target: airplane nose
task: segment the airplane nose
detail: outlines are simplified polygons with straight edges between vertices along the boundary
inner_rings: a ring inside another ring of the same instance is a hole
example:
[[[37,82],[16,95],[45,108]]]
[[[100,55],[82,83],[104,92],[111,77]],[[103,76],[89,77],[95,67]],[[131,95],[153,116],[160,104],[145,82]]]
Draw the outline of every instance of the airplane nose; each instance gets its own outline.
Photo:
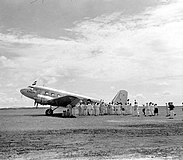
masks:
[[[25,95],[26,91],[26,89],[21,89],[20,92],[21,94]]]

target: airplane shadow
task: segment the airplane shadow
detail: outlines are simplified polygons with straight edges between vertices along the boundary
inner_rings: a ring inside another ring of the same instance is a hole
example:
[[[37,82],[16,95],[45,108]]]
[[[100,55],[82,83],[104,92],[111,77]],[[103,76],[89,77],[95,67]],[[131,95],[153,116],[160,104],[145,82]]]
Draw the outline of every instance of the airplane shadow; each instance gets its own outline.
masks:
[[[27,115],[23,115],[25,116],[38,117],[50,117],[63,118],[75,118],[77,117],[72,115],[70,116],[63,116],[63,114],[61,113],[55,113],[52,115],[48,116],[44,114],[37,114]]]

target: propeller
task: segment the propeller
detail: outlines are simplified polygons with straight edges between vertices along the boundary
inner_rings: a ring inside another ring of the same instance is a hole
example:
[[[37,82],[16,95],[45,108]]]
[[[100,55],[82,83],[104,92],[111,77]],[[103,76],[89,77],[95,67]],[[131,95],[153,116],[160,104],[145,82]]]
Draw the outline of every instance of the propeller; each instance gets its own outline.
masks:
[[[35,99],[34,103],[34,107],[35,105],[37,109],[38,108],[38,104]]]

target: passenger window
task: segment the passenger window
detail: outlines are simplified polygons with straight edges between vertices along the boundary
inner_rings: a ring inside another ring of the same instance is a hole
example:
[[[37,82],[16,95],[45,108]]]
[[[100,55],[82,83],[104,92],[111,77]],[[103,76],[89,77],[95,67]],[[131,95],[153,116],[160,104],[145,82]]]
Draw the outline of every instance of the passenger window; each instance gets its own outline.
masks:
[[[46,92],[45,91],[45,95],[48,95],[50,93]]]
[[[50,95],[54,97],[56,95],[54,93],[50,93],[52,94]]]
[[[57,97],[61,97],[60,93],[59,95],[58,93]]]

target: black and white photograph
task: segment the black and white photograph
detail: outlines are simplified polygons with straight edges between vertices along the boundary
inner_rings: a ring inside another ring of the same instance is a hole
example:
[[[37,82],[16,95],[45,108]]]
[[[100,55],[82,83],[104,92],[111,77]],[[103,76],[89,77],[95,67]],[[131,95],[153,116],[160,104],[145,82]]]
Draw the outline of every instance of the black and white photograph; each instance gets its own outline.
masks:
[[[0,0],[0,160],[183,160],[183,0]]]

